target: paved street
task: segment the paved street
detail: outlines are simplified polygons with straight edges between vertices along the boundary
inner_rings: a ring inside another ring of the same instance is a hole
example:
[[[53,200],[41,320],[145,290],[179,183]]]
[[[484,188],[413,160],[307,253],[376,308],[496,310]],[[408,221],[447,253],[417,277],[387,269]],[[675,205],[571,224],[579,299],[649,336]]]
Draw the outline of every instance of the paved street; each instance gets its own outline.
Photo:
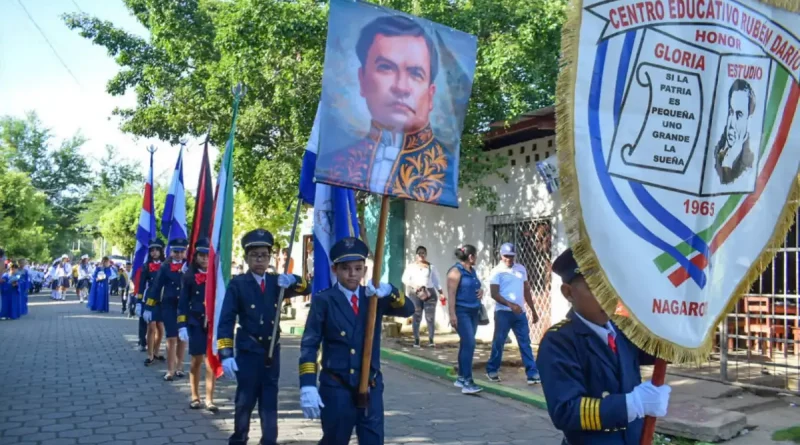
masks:
[[[233,428],[232,384],[221,379],[215,400],[222,411],[217,415],[189,409],[188,379],[173,383],[162,382],[163,364],[148,368],[143,367],[144,355],[135,346],[137,325],[135,320],[121,317],[119,303],[111,306],[112,314],[92,314],[71,295],[68,303],[52,302],[45,296],[32,297],[29,315],[17,321],[0,321],[0,444],[47,444],[104,443],[117,445],[179,443],[224,444]],[[406,369],[385,366],[386,444],[524,444],[557,445],[562,441],[543,412],[502,399],[464,396],[449,384],[411,375]],[[298,338],[284,338],[280,400],[280,442],[288,444],[314,444],[321,436],[319,423],[304,420],[298,404],[297,372]],[[251,426],[250,444],[258,443],[259,425],[255,417]]]

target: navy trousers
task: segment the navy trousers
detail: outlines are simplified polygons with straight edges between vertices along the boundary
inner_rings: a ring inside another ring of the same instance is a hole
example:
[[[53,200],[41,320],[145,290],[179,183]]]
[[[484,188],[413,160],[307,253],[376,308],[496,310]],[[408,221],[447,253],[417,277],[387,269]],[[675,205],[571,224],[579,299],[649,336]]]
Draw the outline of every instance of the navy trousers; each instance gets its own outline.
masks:
[[[280,346],[276,345],[274,352],[272,366],[266,367],[264,363],[264,354],[241,350],[237,350],[236,361],[239,370],[236,374],[237,384],[235,400],[234,432],[229,441],[229,445],[242,445],[247,444],[251,414],[257,403],[262,433],[261,445],[277,445],[278,427],[278,387],[280,372]]]
[[[321,372],[320,377],[320,396],[325,406],[322,410],[321,417],[323,436],[318,445],[348,445],[354,428],[357,436],[359,445],[384,445],[384,417],[383,394],[384,389],[382,375],[378,374],[375,383],[375,387],[370,388],[370,402],[367,410],[356,408],[354,393],[337,382],[327,372]]]
[[[139,338],[139,345],[142,346],[146,347],[147,345],[146,337],[148,326],[148,325],[140,315],[139,320],[139,328],[138,332]]]

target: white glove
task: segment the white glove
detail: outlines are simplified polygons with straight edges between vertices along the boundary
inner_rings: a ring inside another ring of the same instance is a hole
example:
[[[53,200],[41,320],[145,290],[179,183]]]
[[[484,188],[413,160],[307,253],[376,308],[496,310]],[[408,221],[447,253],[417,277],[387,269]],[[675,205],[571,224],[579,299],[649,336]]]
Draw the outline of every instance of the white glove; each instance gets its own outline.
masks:
[[[145,310],[142,315],[143,320],[147,323],[150,323],[152,320],[152,312],[149,310]]]
[[[320,408],[324,408],[324,405],[320,397],[316,386],[303,386],[301,389],[300,402],[305,418],[310,419],[315,419],[320,418]]]
[[[392,286],[387,283],[380,283],[377,289],[374,286],[370,280],[365,288],[365,293],[367,297],[372,297],[377,295],[378,298],[384,298],[388,296],[392,293]]]
[[[278,285],[282,288],[287,289],[292,286],[297,282],[295,277],[293,275],[289,274],[282,274],[278,276]]]
[[[664,385],[657,387],[652,384],[650,380],[635,387],[631,393],[626,394],[626,405],[628,413],[628,422],[645,416],[660,417],[666,417],[671,389],[668,385]]]
[[[189,337],[187,328],[183,327],[179,328],[178,336],[180,341],[184,342],[188,342],[189,341]]]
[[[137,317],[142,317],[142,305],[141,303],[137,303],[135,309],[135,313]]]
[[[231,380],[236,380],[236,371],[238,371],[238,367],[235,358],[227,358],[222,361],[222,365],[224,373],[227,378]]]

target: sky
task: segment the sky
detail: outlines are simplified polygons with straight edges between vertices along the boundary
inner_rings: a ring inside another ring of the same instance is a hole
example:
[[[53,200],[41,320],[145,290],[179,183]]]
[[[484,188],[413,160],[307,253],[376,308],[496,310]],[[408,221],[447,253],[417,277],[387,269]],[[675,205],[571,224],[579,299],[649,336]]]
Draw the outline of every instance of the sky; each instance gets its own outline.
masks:
[[[140,162],[145,175],[149,164],[148,146],[154,145],[157,149],[154,159],[154,173],[157,183],[169,184],[180,147],[156,139],[136,138],[119,130],[119,120],[111,114],[114,107],[131,107],[135,105],[135,97],[130,93],[122,97],[113,97],[105,91],[107,83],[120,69],[105,49],[80,36],[77,31],[69,30],[61,18],[63,13],[82,12],[111,22],[127,31],[146,38],[149,33],[129,12],[121,0],[0,0],[0,116],[8,115],[22,118],[27,111],[35,111],[44,125],[52,130],[55,144],[79,132],[89,140],[83,147],[84,156],[97,160],[104,156],[104,147],[109,144],[115,146],[120,157]],[[202,138],[189,138],[184,156],[184,180],[186,189],[195,192],[202,158]],[[216,147],[209,147],[212,165],[218,153]],[[48,44],[48,39],[55,50],[57,56]]]

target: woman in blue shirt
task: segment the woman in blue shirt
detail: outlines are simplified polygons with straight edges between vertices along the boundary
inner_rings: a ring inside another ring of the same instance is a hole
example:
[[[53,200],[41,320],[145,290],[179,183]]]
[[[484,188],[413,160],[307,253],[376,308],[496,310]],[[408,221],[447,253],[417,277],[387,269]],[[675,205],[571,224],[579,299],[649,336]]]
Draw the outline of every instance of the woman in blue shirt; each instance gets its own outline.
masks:
[[[474,383],[472,376],[473,361],[476,342],[476,335],[479,322],[479,314],[483,292],[480,281],[477,276],[475,269],[477,250],[473,245],[465,245],[454,251],[458,261],[449,271],[447,277],[447,284],[449,300],[450,322],[459,335],[460,341],[458,360],[458,368],[459,376],[455,383],[456,387],[462,388],[462,394],[475,394],[483,390]]]

